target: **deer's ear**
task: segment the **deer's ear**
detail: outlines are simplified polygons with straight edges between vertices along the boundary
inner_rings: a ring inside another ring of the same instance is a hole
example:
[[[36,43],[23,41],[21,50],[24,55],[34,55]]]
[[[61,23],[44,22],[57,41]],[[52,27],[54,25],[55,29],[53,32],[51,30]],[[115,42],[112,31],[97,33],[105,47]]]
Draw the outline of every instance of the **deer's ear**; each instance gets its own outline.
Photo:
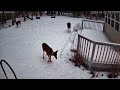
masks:
[[[56,54],[58,51],[57,49]]]

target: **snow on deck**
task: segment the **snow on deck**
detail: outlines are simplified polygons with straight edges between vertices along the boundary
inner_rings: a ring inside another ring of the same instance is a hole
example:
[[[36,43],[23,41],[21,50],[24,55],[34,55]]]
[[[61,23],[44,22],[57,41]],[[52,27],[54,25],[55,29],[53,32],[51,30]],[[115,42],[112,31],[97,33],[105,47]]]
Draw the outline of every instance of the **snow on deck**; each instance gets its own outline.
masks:
[[[82,33],[79,29],[78,34],[80,34],[89,39],[97,42],[111,42],[109,40],[103,31],[96,30],[90,29],[84,29],[83,28]]]
[[[81,23],[82,18],[76,18],[61,16],[56,16],[56,18],[52,18],[49,16],[42,16],[40,19],[28,20],[24,22],[21,23],[21,27],[17,28],[14,27],[16,27],[15,25],[11,27],[4,29],[0,29],[0,60],[3,59],[7,61],[11,66],[15,72],[19,80],[20,79],[89,79],[92,75],[88,73],[91,71],[85,70],[83,72],[83,68],[81,65],[81,68],[75,67],[73,63],[69,61],[69,58],[71,58],[71,51],[70,53],[71,42],[68,42],[68,43],[64,49],[60,58],[60,54],[62,50],[65,45],[71,34],[66,32],[67,28],[66,24],[67,22],[71,22],[72,26],[72,29],[77,23]],[[44,61],[42,58],[43,53],[42,48],[42,43],[46,42],[49,46],[53,48],[53,52],[54,51],[58,50],[58,59],[54,59],[56,58],[52,57],[52,63],[49,63],[47,62],[48,58],[46,55]],[[5,69],[9,78],[13,78],[13,76],[10,71],[4,63],[4,65]],[[107,78],[106,73],[101,72],[101,73],[97,78],[102,79],[106,79]],[[0,66],[0,77],[1,79],[5,78],[5,77]],[[87,31],[86,35],[90,37],[91,37],[95,34],[90,35],[90,33],[91,31]],[[101,74],[105,74],[104,76],[101,76]],[[100,40],[104,37],[100,38],[98,39]],[[89,35],[87,35],[88,33],[89,32]]]

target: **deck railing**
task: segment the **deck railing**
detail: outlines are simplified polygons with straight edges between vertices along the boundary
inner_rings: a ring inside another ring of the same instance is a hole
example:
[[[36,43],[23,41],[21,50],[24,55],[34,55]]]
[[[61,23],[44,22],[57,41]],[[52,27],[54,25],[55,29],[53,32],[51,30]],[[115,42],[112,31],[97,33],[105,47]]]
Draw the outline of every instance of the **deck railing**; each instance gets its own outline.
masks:
[[[114,43],[100,42],[96,42],[85,37],[79,34],[78,35],[77,51],[77,54],[81,55],[84,59],[84,62],[88,65],[90,69],[93,68],[99,68],[104,69],[108,68],[108,69],[112,67],[114,65],[118,65],[119,69],[120,67],[120,44]]]
[[[87,38],[80,34],[79,33],[77,39],[76,37],[75,44],[74,43],[75,47],[73,48],[77,50],[77,54],[82,56],[83,58],[84,63],[90,68],[88,69],[94,69],[105,70],[109,70],[115,66],[116,68],[120,70],[120,44],[107,42],[97,42]],[[81,29],[82,31],[85,27],[84,26],[84,22],[91,22],[103,24],[101,25],[103,26],[101,31],[104,31],[104,23],[103,21],[87,20],[83,20],[81,24]]]

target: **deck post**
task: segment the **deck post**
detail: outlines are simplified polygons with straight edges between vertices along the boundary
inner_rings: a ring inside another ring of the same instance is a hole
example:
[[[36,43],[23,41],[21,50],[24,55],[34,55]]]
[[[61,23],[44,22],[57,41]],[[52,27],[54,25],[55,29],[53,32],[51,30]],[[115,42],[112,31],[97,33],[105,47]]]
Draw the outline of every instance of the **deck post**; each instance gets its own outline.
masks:
[[[77,56],[79,54],[78,51],[79,52],[80,40],[80,35],[78,33],[78,38],[77,47]]]
[[[93,42],[93,48],[91,57],[89,66],[89,70],[91,70],[92,63],[94,55],[96,44],[97,43]]]

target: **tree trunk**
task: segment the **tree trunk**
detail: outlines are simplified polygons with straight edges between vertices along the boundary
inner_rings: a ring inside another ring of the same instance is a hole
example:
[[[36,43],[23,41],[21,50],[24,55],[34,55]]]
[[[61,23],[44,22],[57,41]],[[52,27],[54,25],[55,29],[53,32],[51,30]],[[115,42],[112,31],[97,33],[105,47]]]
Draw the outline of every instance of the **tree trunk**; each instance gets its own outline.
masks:
[[[58,15],[60,15],[60,11],[58,11]]]
[[[1,23],[3,26],[4,22],[4,10],[1,15]]]
[[[32,21],[33,19],[33,11],[32,13]]]
[[[29,18],[29,12],[27,10],[26,14],[27,12],[27,18]]]
[[[23,11],[23,16],[25,22],[26,20],[26,18],[25,11]]]
[[[12,24],[13,26],[16,21],[15,14],[13,12],[11,16],[12,16]]]
[[[4,23],[6,23],[6,12],[4,15]]]
[[[34,13],[37,18],[38,13],[36,10]]]

